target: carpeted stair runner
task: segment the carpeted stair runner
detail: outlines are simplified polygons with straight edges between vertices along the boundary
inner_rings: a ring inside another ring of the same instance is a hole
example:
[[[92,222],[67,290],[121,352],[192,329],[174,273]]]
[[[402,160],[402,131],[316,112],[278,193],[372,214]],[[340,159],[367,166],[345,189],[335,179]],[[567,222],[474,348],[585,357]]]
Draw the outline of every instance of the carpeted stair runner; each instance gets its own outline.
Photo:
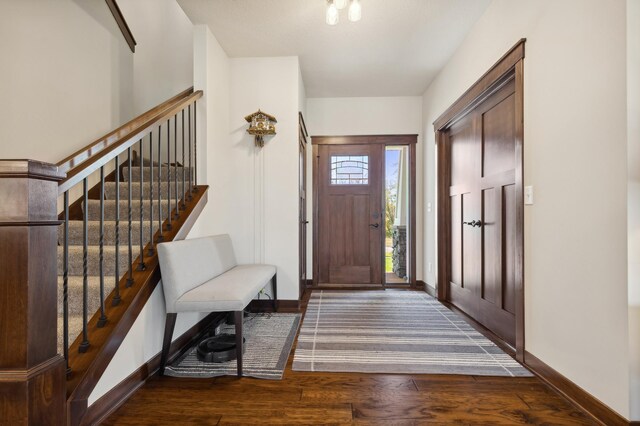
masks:
[[[77,336],[82,333],[83,273],[83,220],[70,220],[69,225],[69,268],[68,291],[69,329],[69,344],[73,343]],[[100,307],[99,247],[100,237],[100,200],[89,200],[86,207],[89,219],[88,224],[88,302],[87,311],[89,320]],[[140,226],[143,231],[143,244],[146,246],[150,239],[150,181],[151,171],[147,164],[142,169],[144,181],[143,187],[143,202],[144,222],[140,225],[140,167],[131,167],[132,181],[132,250],[134,263],[139,254],[140,234]],[[104,219],[104,247],[103,258],[105,297],[113,290],[116,280],[115,274],[116,194],[116,182],[105,182]],[[128,272],[128,168],[121,169],[125,180],[120,182],[119,267],[119,279]],[[164,165],[161,173],[162,221],[167,218],[169,205],[168,196],[171,188],[171,207],[175,210],[175,175],[178,177],[178,194],[181,199],[183,169],[185,174],[185,188],[187,188],[189,168],[178,167],[177,171]],[[63,354],[63,259],[64,227],[60,226],[58,242],[58,295],[58,351]],[[153,192],[153,232],[157,232],[159,215],[158,196],[158,172],[156,164],[153,170],[154,177]]]

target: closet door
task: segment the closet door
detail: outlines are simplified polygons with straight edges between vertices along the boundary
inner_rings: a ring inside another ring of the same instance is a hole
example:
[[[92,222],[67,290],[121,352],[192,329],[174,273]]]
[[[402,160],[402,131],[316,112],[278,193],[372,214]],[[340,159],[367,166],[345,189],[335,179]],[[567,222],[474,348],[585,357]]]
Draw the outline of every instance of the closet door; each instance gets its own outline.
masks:
[[[516,136],[515,101],[515,85],[512,81],[484,101],[457,123],[450,128],[447,135],[450,145],[451,259],[448,297],[450,301],[510,344],[515,345],[515,313],[516,307],[515,274],[516,239],[516,175],[515,144]]]

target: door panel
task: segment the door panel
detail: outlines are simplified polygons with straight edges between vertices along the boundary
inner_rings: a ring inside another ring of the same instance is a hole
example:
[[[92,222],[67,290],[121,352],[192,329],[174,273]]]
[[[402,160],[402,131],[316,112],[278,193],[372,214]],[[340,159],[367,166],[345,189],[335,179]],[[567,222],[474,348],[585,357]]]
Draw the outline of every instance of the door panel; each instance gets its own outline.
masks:
[[[504,266],[504,273],[502,285],[503,297],[503,309],[515,315],[515,291],[515,255],[516,251],[515,242],[516,223],[515,208],[516,201],[515,198],[515,184],[511,185],[507,185],[503,187],[503,206],[508,206],[503,211],[503,231],[505,235],[504,242],[503,262]]]
[[[484,214],[483,223],[483,284],[484,282],[482,298],[496,305],[500,305],[502,296],[502,273],[501,242],[502,236],[501,215],[496,214],[501,207],[501,198],[495,194],[500,190],[493,188],[483,189],[483,210]]]
[[[318,284],[376,284],[382,286],[382,275],[383,238],[384,226],[382,212],[382,187],[383,179],[382,168],[384,145],[323,145],[319,147],[318,192]]]
[[[451,280],[448,296],[450,301],[511,344],[515,344],[515,311],[516,195],[515,186],[515,84],[511,82],[492,95],[450,128],[448,137],[451,148],[450,204],[451,212]]]

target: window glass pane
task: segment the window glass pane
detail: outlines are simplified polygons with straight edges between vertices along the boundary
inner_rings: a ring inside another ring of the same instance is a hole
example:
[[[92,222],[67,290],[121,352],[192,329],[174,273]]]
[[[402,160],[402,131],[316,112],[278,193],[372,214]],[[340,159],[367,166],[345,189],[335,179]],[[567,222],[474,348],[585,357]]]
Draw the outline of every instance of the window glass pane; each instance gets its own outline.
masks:
[[[368,185],[368,156],[331,156],[331,185]]]

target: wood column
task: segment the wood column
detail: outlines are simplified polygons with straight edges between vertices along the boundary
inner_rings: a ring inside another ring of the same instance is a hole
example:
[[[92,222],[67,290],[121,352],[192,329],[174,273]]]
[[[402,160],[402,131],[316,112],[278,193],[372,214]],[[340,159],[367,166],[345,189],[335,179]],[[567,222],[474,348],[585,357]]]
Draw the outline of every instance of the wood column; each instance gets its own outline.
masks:
[[[31,160],[0,160],[0,423],[15,425],[65,425],[66,376],[64,359],[57,352],[57,236],[59,223],[57,216],[58,183],[64,176],[56,166]]]

